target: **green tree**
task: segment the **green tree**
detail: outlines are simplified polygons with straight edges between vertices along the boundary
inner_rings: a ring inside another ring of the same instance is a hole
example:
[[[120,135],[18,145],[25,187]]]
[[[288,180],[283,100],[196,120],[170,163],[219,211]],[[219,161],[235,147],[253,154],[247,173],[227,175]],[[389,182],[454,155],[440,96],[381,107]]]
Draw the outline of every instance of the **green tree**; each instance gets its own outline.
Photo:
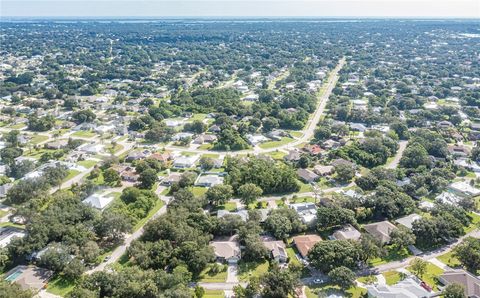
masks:
[[[355,285],[356,274],[350,269],[346,267],[342,266],[341,266],[331,270],[328,274],[329,279],[330,278],[331,282],[335,284],[340,286],[341,288],[346,290]]]
[[[345,164],[339,164],[334,167],[336,175],[336,178],[339,182],[344,183],[350,182],[355,176],[355,170],[351,165]]]
[[[451,283],[445,287],[442,293],[444,298],[467,298],[467,296],[465,294],[465,290],[463,286],[457,283]]]
[[[296,290],[300,283],[298,274],[287,269],[282,271],[278,266],[274,265],[270,267],[268,272],[261,276],[260,280],[261,296],[267,298],[286,298],[290,296],[297,297]]]
[[[233,188],[229,185],[220,184],[209,188],[206,193],[205,195],[208,201],[213,204],[219,206],[217,205],[222,205],[226,203],[228,200],[232,198],[233,194]]]
[[[411,245],[415,244],[416,238],[412,231],[409,229],[403,226],[399,226],[399,228],[393,231],[390,235],[391,239],[390,243],[396,246],[400,249],[406,248]]]
[[[472,237],[467,237],[462,243],[455,247],[454,252],[455,255],[460,261],[469,271],[474,273],[480,270],[480,240]]]
[[[425,273],[426,273],[428,262],[420,258],[414,258],[410,263],[410,269],[414,274],[420,278],[422,278]]]
[[[362,259],[362,253],[360,245],[355,242],[347,240],[333,240],[331,241],[322,241],[315,244],[313,248],[309,251],[308,256],[309,260],[311,260],[311,265],[317,269],[327,273],[336,268],[342,266],[352,269],[356,269],[359,263]]]
[[[117,171],[112,168],[108,168],[103,172],[104,181],[107,185],[116,186],[120,185],[121,183],[121,178]]]
[[[145,189],[151,189],[158,179],[156,171],[153,169],[149,168],[141,172],[139,176],[139,180],[141,183],[141,187]]]
[[[256,185],[252,183],[247,183],[243,185],[241,185],[238,189],[238,194],[243,204],[248,205],[255,202],[258,198],[262,195],[263,191],[261,188]]]

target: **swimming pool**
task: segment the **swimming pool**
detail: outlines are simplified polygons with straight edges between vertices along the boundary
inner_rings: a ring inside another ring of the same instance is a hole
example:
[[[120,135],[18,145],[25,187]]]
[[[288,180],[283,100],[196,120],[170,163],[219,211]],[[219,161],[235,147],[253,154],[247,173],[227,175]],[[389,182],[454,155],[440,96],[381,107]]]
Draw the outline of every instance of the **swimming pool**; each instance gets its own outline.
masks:
[[[18,276],[22,274],[23,271],[22,270],[18,270],[14,272],[4,279],[7,281],[11,282],[15,281]]]

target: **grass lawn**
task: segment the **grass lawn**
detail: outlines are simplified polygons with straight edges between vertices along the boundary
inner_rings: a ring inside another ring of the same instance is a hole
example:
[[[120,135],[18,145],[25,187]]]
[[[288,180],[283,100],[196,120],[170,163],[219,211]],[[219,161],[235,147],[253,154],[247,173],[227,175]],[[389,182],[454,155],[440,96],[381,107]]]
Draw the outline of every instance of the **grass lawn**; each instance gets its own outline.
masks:
[[[50,137],[43,135],[34,135],[30,141],[31,143],[35,145],[41,142],[45,141]]]
[[[223,290],[205,290],[205,295],[204,293],[203,298],[224,298],[225,296],[225,294]]]
[[[470,211],[469,216],[472,220],[471,224],[467,227],[464,227],[465,234],[471,232],[476,229],[480,227],[480,215],[478,215]]]
[[[437,266],[433,264],[428,262],[426,270],[426,273],[420,278],[424,281],[435,290],[438,290],[438,277],[444,272],[443,269],[442,269]],[[405,268],[411,272],[412,273],[410,265],[409,267]]]
[[[195,113],[189,120],[193,121],[198,120],[202,121],[203,120],[206,118],[207,114],[199,113]]]
[[[3,210],[0,210],[0,218],[4,217],[8,212]]]
[[[82,172],[75,170],[70,170],[69,169],[68,174],[62,181],[63,182],[65,182],[80,174]]]
[[[278,147],[284,145],[293,141],[294,139],[288,137],[284,137],[279,141],[272,141],[263,143],[259,145],[260,148],[267,149]]]
[[[283,160],[284,156],[288,154],[285,153],[280,151],[274,151],[273,152],[269,152],[266,154],[270,156],[274,159],[277,160]]]
[[[335,295],[335,294],[353,298],[359,298],[366,294],[367,290],[363,288],[357,287],[352,287],[347,290],[343,290],[338,286],[332,285],[327,283],[326,285],[306,287],[305,289],[306,297],[309,298],[326,297],[330,295]],[[318,296],[321,292],[324,296]]]
[[[289,131],[290,135],[296,138],[299,138],[304,134],[300,131],[290,131],[290,133]]]
[[[192,193],[196,196],[199,197],[203,195],[207,192],[207,188],[205,187],[197,187],[193,186],[191,189]]]
[[[456,267],[461,265],[460,261],[453,255],[453,251],[451,251],[449,252],[437,257],[438,260],[451,267]]]
[[[240,261],[238,265],[238,270],[239,280],[244,281],[248,281],[250,277],[258,277],[267,272],[269,268],[269,264],[268,261],[262,262],[264,263],[250,262],[246,262]]]
[[[157,211],[161,209],[164,204],[164,203],[162,200],[158,199],[155,205],[149,212],[146,217],[138,221],[138,223],[134,226],[133,230],[136,231],[144,225]]]
[[[301,263],[297,257],[297,255],[293,247],[290,247],[286,249],[289,260],[289,264],[290,263],[298,265],[301,265]]]
[[[396,271],[388,271],[381,274],[385,277],[387,285],[393,285],[397,283],[401,280],[401,276],[400,272]]]
[[[216,274],[210,272],[212,267],[212,265],[210,265],[200,273],[199,277],[199,281],[202,282],[208,282],[213,283],[220,282],[218,283],[225,282],[227,278],[227,266],[221,265],[223,266],[222,271]]]
[[[20,123],[13,125],[8,128],[14,129],[18,129],[17,130],[27,127],[28,126],[24,123]]]
[[[48,282],[47,291],[48,292],[53,294],[56,295],[64,297],[65,296],[70,292],[72,291],[75,285],[75,281],[68,279],[64,278],[63,276],[57,275],[52,279]]]
[[[77,131],[71,135],[74,136],[84,138],[91,138],[95,136],[95,133],[91,131],[83,131],[79,130],[81,131]]]
[[[10,222],[2,222],[4,223],[0,223],[0,227],[13,227],[23,229],[25,229],[25,227],[26,226],[17,224]]]
[[[87,168],[87,169],[92,167],[96,165],[99,162],[92,160],[82,160],[84,161],[80,161],[76,164],[80,164],[79,165],[84,167]]]
[[[385,264],[389,262],[401,260],[408,257],[412,255],[410,251],[409,250],[405,248],[399,251],[395,249],[390,246],[387,246],[387,254],[385,257],[379,258],[375,258],[369,261],[369,265],[372,266],[377,266],[383,264]]]
[[[205,150],[209,150],[213,148],[213,144],[210,144],[206,143],[208,144],[203,144],[198,147],[198,149]]]
[[[306,202],[311,203],[315,203],[315,198],[311,197],[299,197],[295,198],[291,198],[289,201],[291,203],[304,203]]]
[[[367,275],[369,276],[364,276],[357,278],[357,281],[362,283],[365,284],[372,284],[376,282],[377,282],[377,280],[376,276],[372,275]]]
[[[218,206],[217,210],[226,210],[232,212],[237,210],[237,204],[234,202],[228,202],[223,205]]]
[[[313,190],[312,186],[309,184],[304,183],[300,181],[297,182],[299,183],[301,187],[300,188],[299,193],[310,192],[314,191]]]

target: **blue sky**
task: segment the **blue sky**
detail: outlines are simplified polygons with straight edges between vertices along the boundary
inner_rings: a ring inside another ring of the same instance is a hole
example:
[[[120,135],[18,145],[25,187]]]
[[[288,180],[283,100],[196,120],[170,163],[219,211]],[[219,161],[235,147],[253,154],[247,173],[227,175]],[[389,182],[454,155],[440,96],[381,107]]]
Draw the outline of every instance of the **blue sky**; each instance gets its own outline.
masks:
[[[98,1],[88,0],[0,0],[0,16],[63,16],[96,17],[107,16],[111,17],[120,16],[131,16],[135,17],[148,16],[168,17],[179,16],[197,17],[208,16],[255,16],[330,17],[352,17],[356,16],[365,17],[385,16],[390,17],[461,17],[480,18],[480,0],[298,0],[243,0],[191,0],[187,1],[163,0],[102,0]]]

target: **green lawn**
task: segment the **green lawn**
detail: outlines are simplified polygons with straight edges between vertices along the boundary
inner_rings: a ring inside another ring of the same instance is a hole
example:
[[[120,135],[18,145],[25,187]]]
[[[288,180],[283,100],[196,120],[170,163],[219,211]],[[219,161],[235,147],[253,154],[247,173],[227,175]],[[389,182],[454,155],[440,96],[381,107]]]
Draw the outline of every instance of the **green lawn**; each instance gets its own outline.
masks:
[[[225,296],[225,294],[223,290],[205,290],[205,295],[204,293],[203,298],[224,298]]]
[[[18,228],[25,229],[25,227],[26,226],[17,224],[10,222],[2,222],[4,223],[0,223],[0,227],[13,227]]]
[[[383,264],[385,264],[389,262],[401,260],[408,257],[412,255],[410,251],[409,250],[405,248],[399,251],[393,247],[392,246],[388,246],[386,247],[387,251],[387,255],[385,257],[379,258],[375,258],[369,261],[369,265],[372,266],[377,266]]]
[[[288,201],[291,203],[303,203],[307,202],[310,203],[315,203],[315,198],[311,197],[295,197],[297,198],[292,198]]]
[[[220,157],[220,155],[215,153],[209,153],[207,154],[203,154],[202,157],[207,158],[211,158],[215,159]]]
[[[28,126],[24,123],[20,123],[13,125],[8,128],[14,129],[18,129],[17,130],[27,127]]]
[[[215,274],[211,272],[212,265],[210,265],[204,270],[200,273],[199,277],[199,281],[202,282],[208,282],[213,283],[220,282],[218,283],[225,282],[227,278],[227,266],[223,265],[222,271],[218,272],[220,273]]]
[[[338,286],[327,284],[325,285],[318,286],[307,286],[305,289],[305,293],[307,298],[311,298],[326,297],[330,295],[335,295],[335,294],[353,298],[360,298],[366,294],[367,290],[363,288],[357,287],[352,287],[347,290],[343,290]],[[320,293],[323,296],[319,296]]]
[[[290,263],[298,265],[301,265],[301,263],[297,257],[294,248],[290,247],[286,249],[289,260],[289,264]]]
[[[357,281],[367,285],[368,284],[372,284],[378,281],[375,275],[367,275],[369,276],[364,276],[357,278]]]
[[[83,131],[79,130],[81,131],[77,131],[71,135],[74,136],[84,138],[91,138],[95,136],[95,133],[91,131]]]
[[[289,143],[293,141],[294,139],[288,137],[284,137],[279,141],[273,141],[262,143],[259,146],[260,148],[267,149],[278,147]]]
[[[271,156],[273,159],[278,160],[283,160],[283,159],[286,154],[285,152],[277,151],[271,151],[273,152],[268,152],[267,155]]]
[[[471,232],[480,227],[480,215],[478,215],[472,212],[470,212],[469,215],[472,220],[471,224],[467,227],[464,227],[465,234]]]
[[[461,265],[460,261],[453,255],[453,251],[451,251],[449,252],[437,257],[438,260],[451,267],[456,267]]]
[[[299,193],[310,192],[314,191],[313,190],[312,186],[309,184],[304,183],[300,181],[297,182],[299,183],[301,187],[300,188]]]
[[[92,160],[82,160],[84,161],[79,161],[77,164],[86,168],[87,168],[87,169],[92,167],[94,166],[99,162]]]
[[[57,275],[52,279],[48,282],[47,291],[48,292],[53,294],[56,295],[64,297],[71,291],[72,291],[75,285],[75,282],[71,280],[67,279],[62,276]]]
[[[243,281],[247,281],[252,277],[258,277],[267,272],[269,267],[269,263],[266,261],[262,263],[250,262],[246,262],[240,261],[238,265],[238,268],[239,280]]]
[[[439,267],[428,262],[426,272],[421,278],[424,281],[435,290],[439,289],[438,288],[438,278],[444,271],[440,268]],[[410,266],[406,268],[406,269],[412,272]]]
[[[304,134],[300,131],[290,131],[290,133],[289,131],[290,135],[296,138],[299,138]]]
[[[401,280],[401,276],[400,272],[396,271],[388,271],[381,274],[385,277],[387,285],[393,285],[397,283]]]
[[[205,187],[195,187],[195,186],[191,188],[192,193],[196,196],[199,197],[205,194],[207,190],[207,188]]]
[[[44,135],[34,135],[30,141],[31,143],[35,145],[41,142],[48,140],[49,137]]]
[[[157,211],[161,209],[164,204],[164,203],[162,200],[158,199],[155,206],[150,210],[146,217],[138,221],[136,225],[134,226],[133,230],[136,231],[144,225]]]
[[[207,114],[199,113],[195,113],[190,119],[191,121],[198,120],[202,121],[206,118]]]
[[[4,217],[7,213],[8,215],[8,212],[3,210],[0,210],[0,218]]]
[[[82,172],[75,170],[70,170],[69,169],[68,174],[62,181],[63,182],[65,182],[80,174]]]
[[[217,210],[226,210],[232,212],[236,211],[237,209],[237,204],[234,202],[228,202],[223,205],[218,206]]]
[[[206,143],[208,144],[203,144],[198,147],[198,149],[203,150],[209,150],[213,148],[213,144],[210,144]]]

